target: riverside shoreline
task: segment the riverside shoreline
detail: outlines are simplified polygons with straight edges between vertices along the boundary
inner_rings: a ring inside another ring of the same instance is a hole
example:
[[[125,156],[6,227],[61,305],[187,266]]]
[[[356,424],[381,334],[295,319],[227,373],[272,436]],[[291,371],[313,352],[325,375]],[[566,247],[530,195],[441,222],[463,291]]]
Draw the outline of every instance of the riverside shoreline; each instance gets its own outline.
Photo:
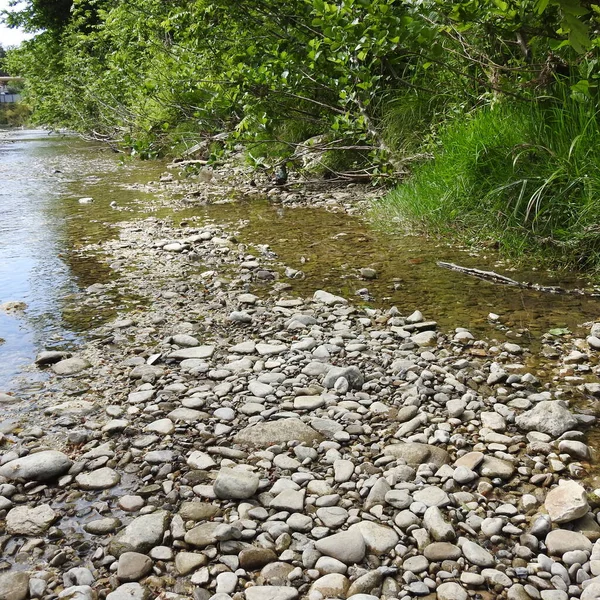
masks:
[[[1,395],[5,415],[0,462],[0,513],[4,526],[0,598],[138,599],[255,600],[413,598],[460,600],[467,597],[558,600],[600,598],[600,498],[587,478],[594,456],[583,436],[596,419],[568,403],[574,398],[600,395],[595,366],[600,326],[593,325],[588,338],[557,340],[551,360],[561,380],[542,379],[528,367],[527,349],[509,342],[498,347],[460,327],[441,332],[430,314],[401,314],[393,307],[373,309],[321,290],[306,298],[292,294],[282,276],[286,268],[268,246],[249,247],[238,242],[235,229],[190,218],[178,223],[160,216],[118,223],[119,236],[82,251],[100,250],[127,292],[145,299],[144,308],[97,328],[74,356],[43,352],[37,359],[54,373],[28,412],[15,396]],[[365,200],[351,188],[321,201],[328,209],[356,212]],[[216,182],[203,188],[207,199],[230,201],[232,186]],[[199,202],[192,185],[181,184],[182,202]],[[107,285],[88,287],[89,301],[102,301]],[[293,204],[299,199],[273,187],[269,197]]]

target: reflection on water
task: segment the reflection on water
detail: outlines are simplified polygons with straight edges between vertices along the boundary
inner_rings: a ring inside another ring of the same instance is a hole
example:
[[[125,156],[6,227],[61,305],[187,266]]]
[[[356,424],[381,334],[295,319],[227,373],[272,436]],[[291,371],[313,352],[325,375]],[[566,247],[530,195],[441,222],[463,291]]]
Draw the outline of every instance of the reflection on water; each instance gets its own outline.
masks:
[[[304,279],[285,279],[297,294],[310,295],[319,287],[362,303],[356,291],[366,287],[373,298],[364,303],[385,308],[396,305],[405,315],[419,308],[427,319],[436,319],[445,330],[460,326],[489,337],[503,337],[486,319],[491,311],[498,314],[520,343],[535,344],[548,329],[567,327],[583,336],[578,324],[598,319],[600,303],[596,298],[552,295],[495,285],[436,267],[439,260],[496,271],[495,256],[474,256],[430,239],[389,235],[372,230],[360,218],[308,208],[287,209],[264,200],[250,200],[232,204],[186,207],[159,200],[165,207],[143,208],[154,200],[131,185],[155,180],[164,167],[162,163],[132,162],[123,165],[119,156],[98,145],[36,131],[0,132],[0,303],[22,301],[28,305],[23,314],[0,314],[0,358],[0,391],[22,388],[36,377],[34,369],[27,372],[37,351],[46,348],[68,349],[78,343],[82,333],[136,304],[136,298],[121,297],[117,281],[104,305],[82,301],[81,291],[92,284],[109,282],[114,275],[103,260],[84,248],[115,234],[112,224],[140,216],[172,217],[176,223],[211,220],[238,225],[242,219],[239,240],[245,243],[270,245],[283,263],[304,273]],[[562,276],[557,280],[535,273],[506,273],[515,278],[579,288],[582,282]],[[372,281],[361,280],[357,274],[362,267],[374,267],[378,277]],[[94,197],[92,204],[79,204],[80,197]]]
[[[25,302],[28,308],[22,313],[0,311],[0,336],[4,341],[0,346],[0,391],[18,387],[17,376],[30,365],[37,351],[44,348],[68,349],[77,343],[79,334],[97,322],[97,314],[76,301],[75,294],[88,285],[109,280],[109,270],[92,256],[79,254],[76,249],[91,241],[96,241],[110,234],[110,227],[105,223],[129,217],[131,213],[109,209],[110,200],[118,195],[120,205],[125,208],[140,195],[120,188],[122,184],[152,177],[152,167],[140,163],[123,166],[116,155],[72,137],[49,135],[44,131],[24,131],[2,130],[0,134],[0,271],[0,304],[12,301]],[[79,204],[78,198],[90,195],[96,201],[92,204]],[[36,379],[32,371],[27,378]]]
[[[438,267],[437,261],[454,262],[469,267],[506,272],[494,264],[498,258],[495,254],[477,256],[432,239],[414,236],[392,235],[372,229],[360,218],[308,208],[285,209],[263,200],[220,205],[203,206],[178,212],[179,220],[202,214],[205,218],[236,223],[242,218],[247,222],[240,232],[239,240],[254,244],[269,244],[285,264],[304,273],[304,279],[285,279],[297,293],[308,295],[321,288],[354,300],[358,305],[362,302],[356,291],[366,287],[372,299],[365,304],[386,308],[396,306],[402,314],[409,314],[419,308],[427,319],[434,319],[445,329],[465,327],[478,334],[503,339],[503,334],[488,319],[489,312],[498,313],[505,328],[510,328],[509,337],[517,338],[522,335],[521,343],[537,345],[542,334],[553,328],[567,327],[575,332],[579,324],[598,319],[600,312],[600,298],[551,294],[497,285]],[[534,272],[505,273],[518,280],[575,288],[583,286],[587,283],[572,276]],[[365,267],[374,268],[378,274],[375,280],[367,281],[360,278],[359,271]],[[519,334],[518,329],[529,329]]]

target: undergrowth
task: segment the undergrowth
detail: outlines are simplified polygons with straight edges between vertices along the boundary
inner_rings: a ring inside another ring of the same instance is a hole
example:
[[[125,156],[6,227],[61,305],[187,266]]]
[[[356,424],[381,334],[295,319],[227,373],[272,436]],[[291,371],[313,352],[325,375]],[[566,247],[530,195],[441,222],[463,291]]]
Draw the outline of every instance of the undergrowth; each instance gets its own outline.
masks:
[[[399,220],[439,232],[450,233],[472,241],[492,241],[506,254],[514,257],[535,255],[542,263],[600,271],[600,127],[595,103],[571,97],[557,98],[548,97],[534,104],[508,104],[482,109],[451,123],[440,133],[438,145],[433,150],[434,158],[417,166],[410,178],[392,191],[376,209],[376,218],[382,221]]]

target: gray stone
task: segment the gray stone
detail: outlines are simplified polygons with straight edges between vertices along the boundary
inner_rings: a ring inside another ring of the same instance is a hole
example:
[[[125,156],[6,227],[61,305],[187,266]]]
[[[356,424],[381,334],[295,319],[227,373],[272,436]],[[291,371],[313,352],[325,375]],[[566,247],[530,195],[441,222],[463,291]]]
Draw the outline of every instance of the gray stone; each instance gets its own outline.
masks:
[[[156,512],[137,517],[111,540],[109,546],[109,552],[114,556],[118,557],[125,552],[135,552],[146,553],[153,547],[161,543],[170,519],[169,513],[165,511],[156,511]]]
[[[76,586],[71,586],[66,588],[57,595],[60,600],[97,600],[97,594],[91,586],[87,585],[80,585]]]
[[[314,410],[321,407],[325,405],[325,399],[321,396],[299,396],[294,399],[294,410]]]
[[[468,596],[468,592],[457,583],[453,582],[446,582],[439,585],[436,589],[437,596],[437,600],[467,600]]]
[[[467,538],[460,538],[459,544],[466,559],[473,564],[480,567],[493,567],[496,563],[493,555],[476,543],[466,539]]]
[[[203,554],[198,554],[190,552],[179,552],[175,558],[175,568],[180,575],[187,575],[198,568],[207,564],[208,558]]]
[[[410,572],[414,574],[418,574],[428,570],[429,565],[429,561],[424,556],[420,555],[416,555],[405,559],[402,565],[403,570]]]
[[[559,485],[548,492],[545,500],[544,505],[553,523],[560,524],[575,520],[586,515],[589,510],[585,489],[577,482],[571,480],[559,482]]]
[[[45,366],[53,364],[62,360],[68,357],[68,353],[61,351],[42,351],[36,356],[35,361],[36,365],[41,366]]]
[[[392,528],[369,521],[362,521],[351,526],[349,530],[351,532],[357,531],[361,534],[368,549],[375,554],[386,554],[398,544],[399,540],[399,536]]]
[[[120,479],[120,474],[108,467],[104,467],[88,473],[80,473],[75,479],[78,485],[85,490],[96,490],[107,489],[113,487],[119,483]]]
[[[323,380],[323,386],[326,388],[333,388],[336,382],[340,378],[345,378],[348,382],[351,388],[358,389],[362,388],[364,381],[363,375],[358,368],[354,366],[348,367],[333,367],[328,371]]]
[[[72,465],[72,461],[63,453],[58,451],[50,450],[30,454],[24,457],[18,458],[3,465],[0,469],[0,476],[4,477],[10,480],[17,479],[43,481],[54,479],[67,472]]]
[[[427,545],[424,550],[424,555],[429,561],[436,562],[441,562],[445,560],[456,560],[462,556],[462,553],[459,547],[453,544],[446,542],[434,542]]]
[[[365,541],[360,531],[355,529],[344,531],[321,539],[316,541],[315,546],[317,550],[323,554],[337,559],[346,564],[360,563],[364,557],[366,550]]]
[[[149,596],[150,596],[147,590],[138,583],[132,582],[134,583],[126,583],[120,586],[115,590],[107,595],[106,600],[148,600]]]
[[[198,346],[190,348],[185,348],[177,350],[169,354],[168,358],[179,360],[186,360],[193,359],[200,360],[209,358],[214,354],[215,347],[211,345],[205,345],[203,346]]]
[[[309,591],[309,596],[319,594],[324,598],[344,598],[349,587],[350,583],[348,579],[345,575],[337,573],[332,573],[323,576],[316,580],[312,585]]]
[[[236,444],[262,448],[266,448],[273,445],[285,443],[296,440],[311,445],[315,442],[319,442],[323,440],[323,436],[312,428],[297,418],[288,418],[278,420],[258,423],[247,427],[241,430],[233,439]]]
[[[104,535],[115,532],[122,524],[119,518],[111,517],[106,517],[104,518],[96,519],[85,524],[83,527],[86,532],[95,535]]]
[[[514,474],[515,468],[514,464],[510,462],[491,456],[485,456],[478,469],[481,476],[493,478],[509,479]]]
[[[422,502],[425,506],[430,507],[434,506],[437,507],[442,507],[447,506],[450,502],[448,495],[441,488],[434,486],[427,486],[413,493],[413,500],[417,502]],[[437,540],[440,541],[448,541],[446,540]]]
[[[117,577],[122,581],[130,582],[133,581],[137,581],[151,572],[152,568],[152,560],[147,556],[143,554],[135,552],[124,552],[119,558],[118,562]]]
[[[438,468],[445,464],[449,463],[449,456],[447,452],[441,448],[426,444],[413,442],[411,443],[401,443],[389,445],[384,448],[383,453],[405,461],[408,466],[416,467],[425,463],[434,463]]]
[[[557,400],[551,401],[546,400],[540,402],[532,409],[518,416],[515,421],[518,427],[526,431],[535,431],[545,433],[554,437],[558,437],[568,430],[576,429],[578,422],[576,418],[568,409],[562,401]]]
[[[298,592],[295,588],[288,586],[254,586],[246,588],[245,593],[246,600],[297,600],[298,596]]]
[[[218,540],[216,535],[217,529],[223,524],[218,522],[206,522],[186,532],[184,539],[186,543],[201,548],[203,548],[207,546],[214,545]]]
[[[322,521],[324,526],[334,530],[347,521],[349,515],[347,510],[341,507],[337,507],[322,507],[317,510],[317,517]]]
[[[256,493],[259,483],[259,479],[257,475],[247,470],[228,468],[222,468],[217,476],[214,485],[214,491],[217,498],[224,499],[246,499],[250,498]]]
[[[10,571],[0,575],[0,600],[25,600],[29,595],[29,587],[30,573],[23,571]]]
[[[348,301],[342,297],[336,296],[328,292],[321,290],[316,290],[313,296],[313,300],[316,302],[319,302],[329,306],[336,304],[342,304],[347,305]]]
[[[454,529],[450,523],[446,522],[440,510],[437,506],[430,506],[425,512],[423,519],[423,524],[433,539],[438,542],[450,542],[456,540],[456,535]]]
[[[560,529],[556,529],[548,533],[545,539],[545,543],[550,554],[562,556],[564,553],[576,550],[591,552],[592,548],[592,542],[582,534],[577,532]]]
[[[90,362],[80,357],[72,357],[60,361],[52,365],[52,370],[58,375],[67,376],[76,374],[92,366]]]
[[[18,535],[35,536],[43,534],[58,518],[58,514],[47,504],[43,504],[32,508],[25,506],[19,506],[10,510],[6,517],[6,530],[9,535]]]

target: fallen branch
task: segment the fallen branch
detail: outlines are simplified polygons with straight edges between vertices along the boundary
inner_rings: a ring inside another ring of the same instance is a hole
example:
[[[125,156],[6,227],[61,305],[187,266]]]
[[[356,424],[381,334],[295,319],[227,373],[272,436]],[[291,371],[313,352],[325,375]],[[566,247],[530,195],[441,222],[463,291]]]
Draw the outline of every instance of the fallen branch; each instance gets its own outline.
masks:
[[[479,269],[460,266],[453,263],[438,261],[437,265],[443,268],[455,271],[481,279],[495,284],[534,290],[539,292],[557,294],[600,296],[600,294],[586,291],[582,289],[566,289],[559,286],[545,286],[529,282],[524,282],[518,281],[492,271],[484,271]]]

